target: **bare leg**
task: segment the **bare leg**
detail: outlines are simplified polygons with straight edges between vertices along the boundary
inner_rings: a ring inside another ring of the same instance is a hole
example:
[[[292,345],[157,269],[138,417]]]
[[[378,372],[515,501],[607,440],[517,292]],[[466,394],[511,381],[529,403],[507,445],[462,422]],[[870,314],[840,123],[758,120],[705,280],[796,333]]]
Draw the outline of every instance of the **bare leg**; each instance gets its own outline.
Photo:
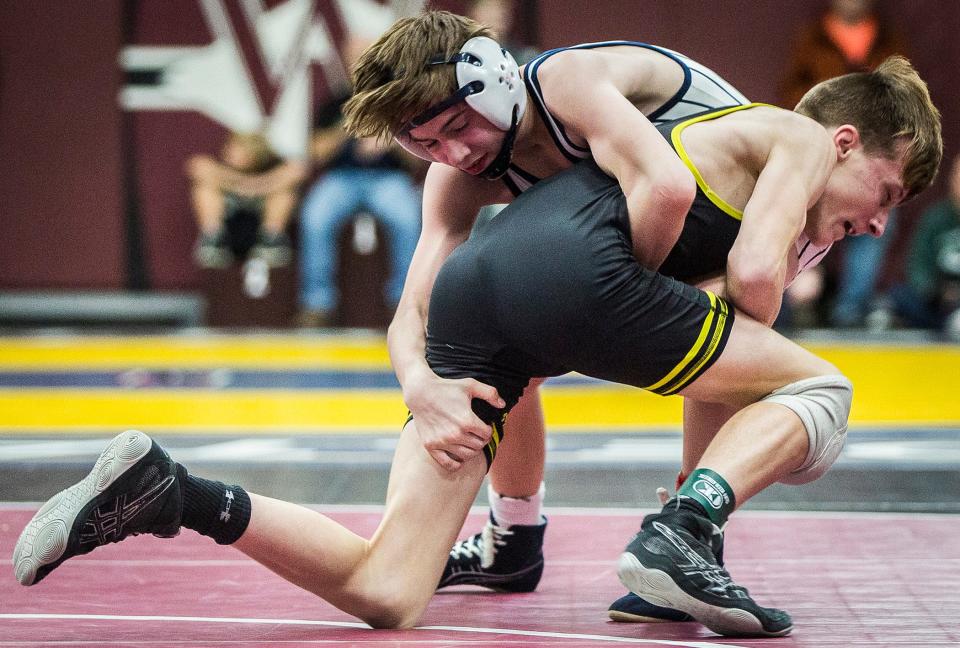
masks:
[[[737,504],[741,504],[767,486],[785,477],[802,463],[806,456],[809,441],[807,433],[799,417],[791,410],[779,404],[758,401],[776,389],[806,378],[841,373],[834,366],[766,327],[739,314],[725,349],[716,363],[692,385],[683,391],[683,395],[741,410],[727,421],[708,445],[696,467],[709,468],[723,475],[735,492]]]
[[[474,500],[485,473],[485,460],[477,456],[455,473],[448,473],[432,460],[422,446],[411,421],[402,432],[391,470],[384,517],[370,540],[365,540],[319,513],[285,502],[252,495],[252,514],[247,530],[234,546],[289,581],[320,596],[342,610],[358,617],[375,627],[410,627],[417,621],[433,594],[450,549]]]
[[[285,231],[298,200],[297,192],[290,190],[284,190],[268,194],[265,198],[262,228],[266,233],[275,235]]]
[[[191,198],[198,226],[202,235],[214,235],[222,228],[225,214],[225,202],[223,194],[215,185],[196,182],[191,187]]]
[[[490,471],[490,484],[499,495],[516,498],[524,498],[534,496],[539,490],[544,474],[545,452],[545,427],[539,388],[545,379],[535,379],[528,385],[517,405],[512,409],[504,427],[504,438]]]
[[[711,403],[685,398],[683,405],[683,451],[681,469],[681,475],[688,475],[696,468],[706,449],[714,438],[719,430],[731,417],[737,410],[730,406],[720,403]]]

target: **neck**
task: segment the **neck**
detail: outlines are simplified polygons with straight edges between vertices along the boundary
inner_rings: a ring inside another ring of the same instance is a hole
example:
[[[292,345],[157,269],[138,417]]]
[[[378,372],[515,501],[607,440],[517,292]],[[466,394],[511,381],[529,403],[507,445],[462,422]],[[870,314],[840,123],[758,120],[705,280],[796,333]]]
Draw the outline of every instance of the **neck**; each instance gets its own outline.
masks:
[[[536,140],[534,133],[539,117],[528,96],[525,112],[518,123],[514,146],[514,156],[518,155],[522,156],[531,150]]]

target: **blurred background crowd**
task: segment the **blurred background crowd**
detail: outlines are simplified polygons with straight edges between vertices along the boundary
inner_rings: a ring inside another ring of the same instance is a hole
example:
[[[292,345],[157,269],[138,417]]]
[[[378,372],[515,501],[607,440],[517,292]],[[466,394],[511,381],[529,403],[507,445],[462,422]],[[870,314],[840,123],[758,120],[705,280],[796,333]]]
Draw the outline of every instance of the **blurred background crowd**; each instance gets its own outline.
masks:
[[[83,324],[150,326],[169,324],[272,328],[385,327],[398,300],[420,229],[420,191],[425,165],[389,143],[353,139],[342,130],[340,108],[350,93],[349,68],[360,52],[397,18],[434,7],[465,13],[490,26],[522,64],[538,51],[579,42],[619,39],[645,41],[681,51],[710,66],[752,99],[791,108],[808,88],[827,77],[871,68],[891,54],[906,54],[929,83],[933,98],[943,114],[947,159],[934,189],[898,210],[885,236],[845,238],[821,266],[792,285],[777,326],[784,330],[830,328],[872,332],[922,330],[932,337],[960,340],[960,160],[952,144],[960,135],[955,119],[960,98],[954,70],[960,69],[960,4],[952,0],[809,0],[795,4],[771,0],[606,0],[600,5],[572,0],[142,0],[102,0],[93,5],[39,0],[0,5],[0,325]]]

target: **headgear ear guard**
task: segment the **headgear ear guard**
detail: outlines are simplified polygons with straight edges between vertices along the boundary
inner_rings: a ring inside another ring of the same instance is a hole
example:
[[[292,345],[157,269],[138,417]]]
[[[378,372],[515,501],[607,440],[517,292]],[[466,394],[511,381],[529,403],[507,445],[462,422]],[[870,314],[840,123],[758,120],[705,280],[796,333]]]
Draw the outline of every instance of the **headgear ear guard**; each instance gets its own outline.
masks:
[[[517,125],[525,110],[527,97],[526,90],[516,62],[512,55],[491,38],[480,36],[467,40],[459,52],[450,57],[439,56],[429,61],[428,65],[456,64],[455,71],[459,88],[455,93],[412,118],[395,138],[403,147],[419,157],[430,160],[430,156],[411,143],[405,135],[408,130],[425,124],[455,104],[464,101],[474,110],[497,128],[506,132],[501,150],[482,175],[492,179],[502,176],[507,170],[516,134]]]
[[[430,60],[430,65],[455,63],[456,77],[461,90],[469,86],[471,90],[464,99],[468,105],[498,128],[505,131],[511,128],[516,108],[518,122],[524,112],[527,98],[526,91],[517,63],[510,53],[489,37],[481,36],[469,39],[453,57]]]

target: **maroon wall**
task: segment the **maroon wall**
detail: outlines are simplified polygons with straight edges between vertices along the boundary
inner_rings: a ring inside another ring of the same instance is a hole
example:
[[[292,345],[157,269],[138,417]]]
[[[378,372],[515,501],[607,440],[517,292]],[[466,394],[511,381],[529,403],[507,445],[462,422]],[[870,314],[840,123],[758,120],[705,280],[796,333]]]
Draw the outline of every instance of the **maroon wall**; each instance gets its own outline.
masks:
[[[123,78],[116,59],[122,45],[121,0],[99,0],[94,4],[36,0],[0,4],[0,288],[112,288],[125,284],[122,123],[117,97]],[[536,42],[541,48],[587,41],[620,38],[643,40],[675,48],[711,66],[755,100],[776,102],[778,82],[792,34],[800,23],[813,17],[824,3],[769,0],[611,0],[589,3],[578,0],[541,0],[536,3]],[[185,156],[196,151],[216,152],[225,133],[224,128],[193,112],[138,112],[130,120],[136,148],[136,187],[143,227],[142,240],[147,273],[154,288],[192,288],[199,285],[199,275],[189,257],[195,233],[182,166]],[[952,117],[960,112],[960,91],[954,79],[960,64],[960,4],[954,0],[879,1],[879,9],[897,21],[913,45],[911,55],[942,111],[948,154],[957,152],[960,125]],[[138,8],[129,42],[144,45],[201,45],[211,42],[197,0],[142,0],[131,5]],[[904,239],[910,231],[910,217],[939,193],[942,184],[908,207],[899,236]],[[317,0],[317,10],[325,16],[339,39],[333,0]],[[438,0],[435,5],[463,10],[466,0]],[[324,93],[322,79],[317,81],[318,98]]]
[[[116,100],[120,74],[115,60],[120,46],[120,12],[117,0],[100,0],[94,4],[48,0],[0,3],[0,288],[108,288],[122,285],[124,267],[121,208],[119,107]]]

